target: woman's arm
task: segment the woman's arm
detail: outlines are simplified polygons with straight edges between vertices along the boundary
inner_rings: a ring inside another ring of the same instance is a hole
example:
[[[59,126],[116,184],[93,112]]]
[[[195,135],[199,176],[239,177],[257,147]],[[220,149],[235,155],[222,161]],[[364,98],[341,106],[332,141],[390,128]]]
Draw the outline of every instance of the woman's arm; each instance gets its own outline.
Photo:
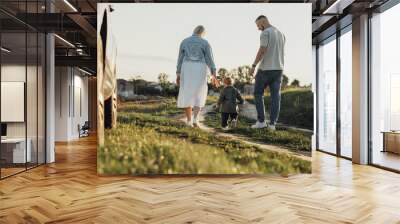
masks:
[[[211,75],[216,76],[216,69],[213,56],[212,49],[209,43],[207,42],[205,43],[207,43],[205,55],[205,59],[206,63],[210,69],[211,71]]]
[[[178,57],[177,64],[177,70],[176,72],[177,76],[180,76],[182,63],[183,63],[183,59],[184,55],[183,50],[184,52],[183,45],[183,40],[180,45]]]

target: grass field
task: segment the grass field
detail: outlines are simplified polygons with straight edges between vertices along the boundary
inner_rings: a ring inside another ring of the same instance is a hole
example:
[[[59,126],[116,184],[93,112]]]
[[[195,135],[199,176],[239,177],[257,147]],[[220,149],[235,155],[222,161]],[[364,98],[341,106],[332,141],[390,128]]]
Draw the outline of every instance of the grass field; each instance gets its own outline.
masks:
[[[220,137],[202,130],[188,127],[173,117],[182,112],[175,108],[175,100],[164,100],[166,101],[148,104],[134,103],[122,104],[119,108],[118,123],[117,127],[111,130],[106,130],[105,137],[105,145],[99,148],[98,159],[98,173],[103,174],[279,174],[284,176],[299,173],[311,173],[311,162],[288,154],[264,150],[230,138]]]

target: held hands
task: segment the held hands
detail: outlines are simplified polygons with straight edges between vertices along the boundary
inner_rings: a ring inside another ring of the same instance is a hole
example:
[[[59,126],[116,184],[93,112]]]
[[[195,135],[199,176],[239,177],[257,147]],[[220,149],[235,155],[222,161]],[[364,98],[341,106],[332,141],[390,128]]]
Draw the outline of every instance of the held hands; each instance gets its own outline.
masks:
[[[179,87],[180,83],[180,73],[175,74],[177,75],[176,82]]]
[[[220,85],[220,83],[218,79],[217,79],[215,74],[212,74],[211,77],[211,84],[216,87],[219,87]]]
[[[255,69],[255,67],[251,67],[249,71],[249,75],[253,77]]]
[[[244,110],[244,103],[242,104],[238,104],[237,107],[237,111],[239,112]]]
[[[219,111],[219,106],[220,105],[216,104],[214,106],[213,104],[213,108],[215,111]]]
[[[216,87],[219,87],[220,84],[219,79],[218,81],[215,74],[212,74],[211,81],[212,85]],[[180,73],[177,73],[177,75],[176,82],[179,87],[180,84]]]

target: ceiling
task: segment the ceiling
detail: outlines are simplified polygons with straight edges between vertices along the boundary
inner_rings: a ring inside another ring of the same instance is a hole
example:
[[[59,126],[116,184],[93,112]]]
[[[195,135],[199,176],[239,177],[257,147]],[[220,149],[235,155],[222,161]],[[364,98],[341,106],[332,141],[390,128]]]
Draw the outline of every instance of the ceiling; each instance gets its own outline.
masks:
[[[335,32],[338,20],[342,20],[341,26],[346,26],[346,18],[351,24],[351,17],[366,10],[375,8],[389,0],[265,0],[254,0],[246,1],[242,0],[196,1],[188,1],[184,0],[180,1],[156,0],[48,0],[50,6],[46,9],[45,0],[28,2],[19,0],[1,0],[0,5],[0,23],[3,32],[17,32],[23,30],[27,27],[40,32],[55,32],[58,36],[56,39],[56,65],[62,65],[79,66],[87,68],[95,73],[96,67],[96,32],[97,16],[96,7],[97,3],[127,3],[150,2],[160,3],[175,2],[245,2],[261,3],[263,2],[270,3],[312,3],[313,42],[315,43]],[[47,13],[50,7],[52,8],[53,13]]]

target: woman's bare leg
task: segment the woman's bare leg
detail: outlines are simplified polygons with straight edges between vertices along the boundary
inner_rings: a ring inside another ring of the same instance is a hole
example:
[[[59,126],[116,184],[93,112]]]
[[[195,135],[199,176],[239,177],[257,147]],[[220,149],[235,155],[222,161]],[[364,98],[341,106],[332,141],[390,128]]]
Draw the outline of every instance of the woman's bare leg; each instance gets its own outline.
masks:
[[[192,120],[192,107],[187,107],[186,109],[185,107],[185,112],[187,120],[187,121],[189,124]]]
[[[198,119],[198,115],[201,109],[201,108],[196,106],[194,107],[193,108],[193,117],[194,117],[193,119],[194,125],[197,125]]]

